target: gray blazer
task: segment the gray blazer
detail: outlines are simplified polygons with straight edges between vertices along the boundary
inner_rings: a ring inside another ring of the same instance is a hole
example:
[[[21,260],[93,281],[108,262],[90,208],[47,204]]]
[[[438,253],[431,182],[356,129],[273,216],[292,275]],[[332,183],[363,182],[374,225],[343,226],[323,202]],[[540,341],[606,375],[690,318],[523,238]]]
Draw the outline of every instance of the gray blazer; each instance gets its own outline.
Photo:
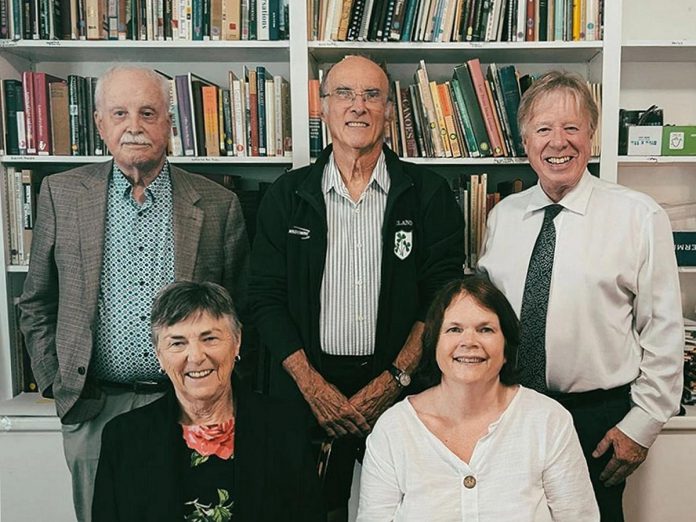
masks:
[[[80,422],[96,417],[103,405],[104,397],[97,384],[87,378],[93,347],[103,252],[108,180],[113,166],[110,162],[84,166],[46,177],[40,191],[29,268],[20,302],[20,326],[25,338],[37,384],[44,395],[55,397],[57,412],[64,424]],[[175,253],[175,276],[177,280],[212,281],[223,285],[230,291],[238,307],[244,310],[248,275],[249,246],[240,205],[236,195],[210,180],[171,166],[173,202],[173,226]]]

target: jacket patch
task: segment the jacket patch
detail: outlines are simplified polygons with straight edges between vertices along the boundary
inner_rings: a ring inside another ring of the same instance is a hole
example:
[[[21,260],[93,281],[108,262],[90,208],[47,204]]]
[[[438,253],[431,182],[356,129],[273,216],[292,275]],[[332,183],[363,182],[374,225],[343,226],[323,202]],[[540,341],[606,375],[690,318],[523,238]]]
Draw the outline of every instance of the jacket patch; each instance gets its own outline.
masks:
[[[412,231],[404,231],[402,230],[395,233],[395,239],[394,252],[397,257],[402,260],[406,259],[412,250],[413,245],[412,236]]]
[[[297,226],[293,226],[288,230],[288,234],[300,236],[300,239],[307,240],[305,239],[310,239],[310,231],[309,229]]]

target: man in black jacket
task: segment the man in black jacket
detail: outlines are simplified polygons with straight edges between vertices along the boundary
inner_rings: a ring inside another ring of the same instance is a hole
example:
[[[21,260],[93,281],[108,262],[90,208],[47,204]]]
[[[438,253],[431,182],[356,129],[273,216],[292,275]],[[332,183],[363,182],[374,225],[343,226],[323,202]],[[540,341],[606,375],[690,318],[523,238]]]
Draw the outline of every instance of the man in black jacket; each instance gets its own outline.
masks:
[[[282,398],[306,401],[323,433],[335,439],[325,483],[325,498],[332,520],[346,520],[353,466],[376,419],[400,397],[420,359],[423,320],[432,295],[448,280],[461,276],[464,258],[462,217],[446,181],[421,167],[400,161],[383,143],[385,130],[393,115],[393,102],[387,72],[365,57],[348,56],[331,68],[322,84],[322,117],[332,136],[333,145],[326,148],[314,164],[285,174],[269,189],[260,207],[257,234],[252,253],[250,295],[253,319],[270,354],[269,392]]]

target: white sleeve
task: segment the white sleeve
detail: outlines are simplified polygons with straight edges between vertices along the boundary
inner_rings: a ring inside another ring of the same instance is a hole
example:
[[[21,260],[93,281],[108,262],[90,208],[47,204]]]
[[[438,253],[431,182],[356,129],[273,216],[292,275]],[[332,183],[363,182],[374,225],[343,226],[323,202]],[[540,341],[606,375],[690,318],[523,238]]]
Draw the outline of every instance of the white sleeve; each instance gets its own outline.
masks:
[[[585,459],[569,413],[561,410],[558,415],[549,419],[547,439],[549,443],[549,447],[542,477],[544,490],[552,517],[555,522],[599,522],[600,518]]]
[[[649,215],[642,232],[643,242],[643,258],[639,267],[637,295],[634,300],[633,313],[642,353],[638,376],[631,386],[632,409],[617,426],[623,433],[644,447],[650,447],[660,432],[664,423],[678,411],[683,383],[683,360],[684,334],[678,272],[674,251],[673,237],[668,217],[664,211],[659,210]]]
[[[364,458],[360,481],[360,495],[357,522],[388,522],[393,520],[398,507],[401,503],[403,495],[398,483],[396,466],[394,461],[392,443],[387,435],[388,431],[381,420],[376,423],[374,430],[368,437],[366,443],[366,452]]]

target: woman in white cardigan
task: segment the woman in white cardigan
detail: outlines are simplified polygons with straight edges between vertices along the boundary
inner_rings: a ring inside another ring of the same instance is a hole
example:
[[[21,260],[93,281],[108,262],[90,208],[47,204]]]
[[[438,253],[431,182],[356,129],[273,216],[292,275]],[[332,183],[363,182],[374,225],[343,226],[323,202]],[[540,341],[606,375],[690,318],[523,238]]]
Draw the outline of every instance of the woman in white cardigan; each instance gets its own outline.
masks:
[[[396,404],[382,415],[368,439],[362,472],[358,522],[405,521],[475,521],[479,522],[598,521],[599,515],[585,461],[569,413],[553,400],[516,384],[515,363],[517,356],[518,324],[514,311],[502,293],[483,277],[477,276],[449,283],[436,297],[428,313],[423,340],[423,357],[420,375],[428,389]]]

